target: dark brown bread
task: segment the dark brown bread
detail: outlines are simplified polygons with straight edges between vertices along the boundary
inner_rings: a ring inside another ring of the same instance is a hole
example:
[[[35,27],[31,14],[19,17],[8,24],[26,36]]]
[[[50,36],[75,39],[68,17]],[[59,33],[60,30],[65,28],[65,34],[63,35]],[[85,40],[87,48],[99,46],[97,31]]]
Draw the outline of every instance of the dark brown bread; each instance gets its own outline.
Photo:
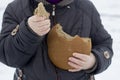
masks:
[[[51,30],[48,35],[47,41],[48,45],[48,54],[50,59],[53,63],[54,64],[58,67],[62,69],[67,70],[71,68],[73,68],[68,65],[68,59],[71,55],[72,57],[73,52],[76,52],[84,54],[89,55],[91,51],[91,39],[89,38],[82,38],[77,35],[73,37],[63,31],[61,26],[62,25],[58,24],[54,26]]]

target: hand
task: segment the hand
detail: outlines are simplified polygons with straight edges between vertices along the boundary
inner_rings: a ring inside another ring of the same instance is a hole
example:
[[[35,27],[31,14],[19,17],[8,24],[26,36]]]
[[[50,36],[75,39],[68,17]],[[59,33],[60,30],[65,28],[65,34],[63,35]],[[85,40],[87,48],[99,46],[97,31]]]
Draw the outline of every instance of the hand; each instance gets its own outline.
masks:
[[[36,15],[32,16],[28,19],[28,24],[31,29],[40,36],[42,36],[46,34],[50,31],[50,19],[46,19],[45,17],[40,17]]]
[[[73,72],[81,71],[82,70],[86,70],[92,68],[95,64],[96,60],[94,55],[91,53],[89,54],[91,55],[87,55],[78,53],[73,53],[73,57],[70,57],[68,63],[72,68],[73,66],[73,69],[69,69],[68,71]]]

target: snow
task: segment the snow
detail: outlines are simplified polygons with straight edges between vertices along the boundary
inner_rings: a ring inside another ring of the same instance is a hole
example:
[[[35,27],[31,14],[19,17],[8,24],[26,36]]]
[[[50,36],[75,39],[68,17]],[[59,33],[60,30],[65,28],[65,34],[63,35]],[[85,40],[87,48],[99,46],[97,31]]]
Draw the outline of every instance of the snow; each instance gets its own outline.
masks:
[[[119,63],[120,59],[120,10],[119,12],[120,8],[120,0],[92,0],[92,1],[96,7],[99,12],[100,12],[103,25],[104,25],[106,30],[110,33],[113,39],[113,46],[114,54],[113,58],[112,63],[109,68],[105,71],[101,73],[96,75],[95,78],[96,76],[96,80],[120,80],[119,78],[120,68],[120,61]],[[7,66],[1,63],[0,64],[0,80],[13,80],[13,76],[14,72],[15,69]],[[5,9],[5,8],[9,2],[13,1],[11,0],[1,0],[0,3],[0,27],[1,25],[3,13]]]

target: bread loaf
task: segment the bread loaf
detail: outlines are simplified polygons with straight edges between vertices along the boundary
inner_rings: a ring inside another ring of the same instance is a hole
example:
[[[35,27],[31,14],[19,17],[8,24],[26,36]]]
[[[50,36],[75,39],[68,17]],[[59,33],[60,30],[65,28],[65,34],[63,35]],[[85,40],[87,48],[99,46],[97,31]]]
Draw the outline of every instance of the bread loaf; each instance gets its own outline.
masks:
[[[74,52],[76,52],[84,54],[89,55],[91,51],[91,39],[89,38],[82,38],[77,35],[73,37],[63,31],[61,26],[59,25],[61,24],[58,24],[54,26],[49,33],[47,38],[48,48],[48,54],[50,59],[53,63],[54,64],[58,67],[65,70],[67,70],[73,68],[69,66],[68,63],[68,58],[71,57]]]

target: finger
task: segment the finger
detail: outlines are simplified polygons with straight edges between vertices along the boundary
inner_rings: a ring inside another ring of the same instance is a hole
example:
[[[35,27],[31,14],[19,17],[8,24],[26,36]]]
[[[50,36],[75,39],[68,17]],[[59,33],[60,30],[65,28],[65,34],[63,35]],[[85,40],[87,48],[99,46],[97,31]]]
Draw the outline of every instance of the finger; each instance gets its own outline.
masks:
[[[43,24],[36,22],[38,23],[33,22],[32,25],[33,26],[35,27],[33,28],[38,28],[38,30],[43,31],[42,29],[45,29],[50,27],[51,23],[47,23],[49,24],[45,23]]]
[[[40,32],[40,36],[42,36],[46,34],[50,31],[50,28],[49,28],[43,32]]]
[[[86,61],[87,60],[89,56],[84,54],[78,53],[73,53],[73,56],[84,61]]]
[[[49,28],[44,32],[47,33],[50,31],[50,28]]]
[[[38,22],[46,19],[44,18],[46,17],[40,17],[36,15],[32,16],[32,21],[34,22]]]
[[[50,25],[50,20],[48,18],[47,20],[41,21],[35,24],[38,25],[36,26],[42,27],[46,25]]]
[[[80,69],[70,69],[67,71],[72,72],[77,72],[83,70],[79,68]]]
[[[72,62],[68,62],[68,66],[69,65],[73,68],[77,69],[81,66],[79,65],[78,65]]]
[[[50,28],[47,28],[41,31],[40,29],[41,34],[42,33],[43,33],[47,32]]]
[[[44,32],[45,31],[49,28],[50,28],[50,25],[45,25],[41,27],[39,27],[40,32]]]
[[[74,57],[70,57],[69,60],[70,61],[76,64],[81,66],[84,65],[85,62],[79,59]]]

